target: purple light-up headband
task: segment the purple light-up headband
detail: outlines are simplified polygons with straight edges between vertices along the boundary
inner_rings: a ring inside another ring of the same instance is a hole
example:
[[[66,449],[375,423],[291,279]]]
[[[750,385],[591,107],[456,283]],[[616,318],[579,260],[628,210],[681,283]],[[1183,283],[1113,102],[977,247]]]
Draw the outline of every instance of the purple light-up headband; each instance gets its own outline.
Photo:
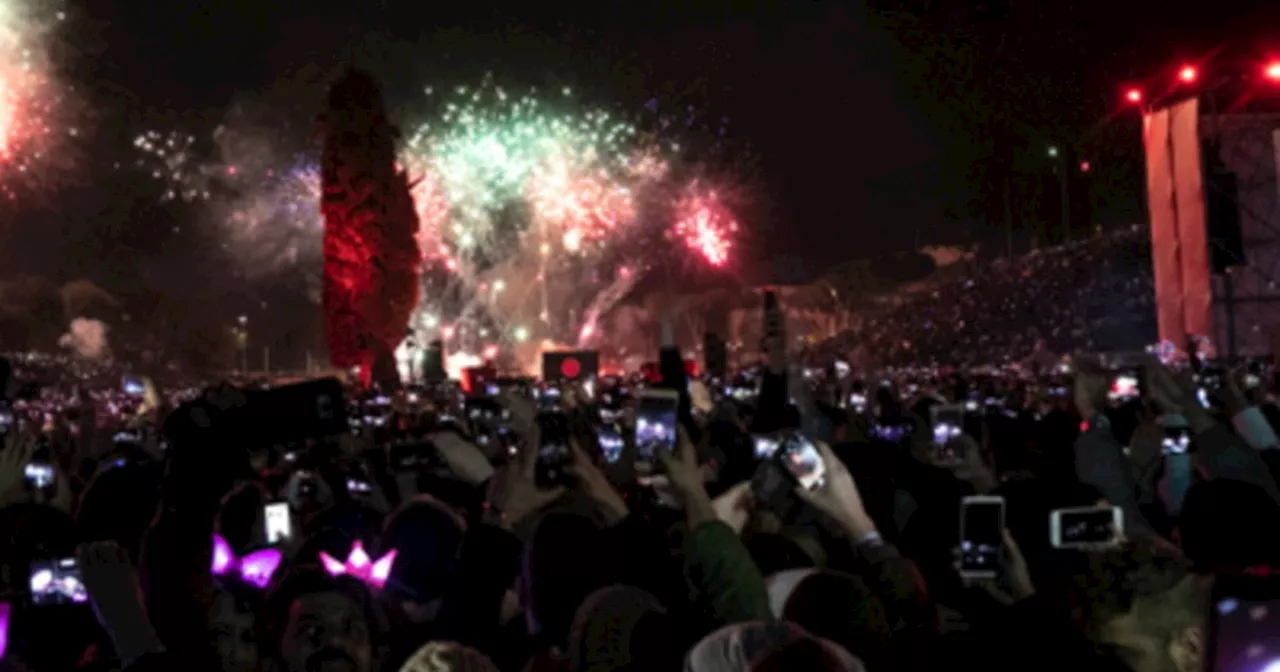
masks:
[[[10,605],[7,603],[0,603],[0,659],[3,659],[7,647],[10,616]]]
[[[380,590],[386,583],[398,551],[393,549],[374,562],[358,539],[353,544],[345,562],[337,560],[323,551],[319,553],[319,558],[325,570],[332,576],[347,575],[359,579],[375,591]]]
[[[274,574],[282,562],[284,554],[277,548],[267,548],[252,552],[241,558],[237,558],[228,543],[219,535],[215,534],[213,540],[213,551],[212,572],[216,577],[228,574],[238,575],[243,582],[259,589],[264,589],[269,585]]]

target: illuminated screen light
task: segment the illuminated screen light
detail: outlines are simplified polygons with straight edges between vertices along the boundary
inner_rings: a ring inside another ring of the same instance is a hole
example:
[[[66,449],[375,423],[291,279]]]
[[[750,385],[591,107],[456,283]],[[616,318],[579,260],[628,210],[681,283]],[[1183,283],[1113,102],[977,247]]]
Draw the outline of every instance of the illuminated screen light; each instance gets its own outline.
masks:
[[[1126,100],[1131,103],[1140,103],[1143,98],[1143,94],[1141,90],[1136,88],[1131,88],[1125,93]]]
[[[1196,81],[1198,77],[1198,70],[1194,66],[1186,65],[1181,68],[1178,73],[1178,79],[1184,83],[1192,83]]]
[[[1280,61],[1268,63],[1264,70],[1264,73],[1267,78],[1276,81],[1280,81]]]

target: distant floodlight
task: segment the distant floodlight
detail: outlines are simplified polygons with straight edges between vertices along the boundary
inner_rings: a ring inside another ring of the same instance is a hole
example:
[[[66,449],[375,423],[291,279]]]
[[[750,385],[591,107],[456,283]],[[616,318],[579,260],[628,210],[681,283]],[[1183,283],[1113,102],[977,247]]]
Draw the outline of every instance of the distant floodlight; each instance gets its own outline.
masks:
[[[1143,99],[1143,94],[1141,90],[1137,88],[1129,88],[1125,95],[1126,100],[1131,103],[1140,103]]]
[[[1178,71],[1178,79],[1184,83],[1192,83],[1196,81],[1198,77],[1198,70],[1195,66],[1189,65],[1185,65]]]

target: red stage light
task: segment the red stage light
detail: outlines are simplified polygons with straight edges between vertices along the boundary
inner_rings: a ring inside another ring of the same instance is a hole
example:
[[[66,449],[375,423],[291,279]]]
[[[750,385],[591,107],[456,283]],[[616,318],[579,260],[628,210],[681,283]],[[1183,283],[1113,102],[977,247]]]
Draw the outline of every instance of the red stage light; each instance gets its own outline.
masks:
[[[1131,88],[1125,93],[1126,100],[1132,103],[1140,103],[1143,98],[1143,94],[1141,90],[1136,88]]]
[[[1274,61],[1265,66],[1264,71],[1264,75],[1269,79],[1276,81],[1280,81],[1280,61]]]
[[[1178,78],[1184,83],[1193,83],[1198,77],[1198,70],[1194,66],[1186,65],[1181,68],[1178,73]]]

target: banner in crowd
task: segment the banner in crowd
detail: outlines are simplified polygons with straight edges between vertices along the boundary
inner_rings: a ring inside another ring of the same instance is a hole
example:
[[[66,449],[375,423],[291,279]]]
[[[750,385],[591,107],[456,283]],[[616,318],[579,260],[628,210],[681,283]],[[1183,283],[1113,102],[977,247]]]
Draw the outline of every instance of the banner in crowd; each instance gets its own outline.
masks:
[[[1144,134],[1153,265],[1159,337],[1180,345],[1185,343],[1187,334],[1212,335],[1212,297],[1200,137],[1198,99],[1192,99],[1147,113],[1144,117]]]

